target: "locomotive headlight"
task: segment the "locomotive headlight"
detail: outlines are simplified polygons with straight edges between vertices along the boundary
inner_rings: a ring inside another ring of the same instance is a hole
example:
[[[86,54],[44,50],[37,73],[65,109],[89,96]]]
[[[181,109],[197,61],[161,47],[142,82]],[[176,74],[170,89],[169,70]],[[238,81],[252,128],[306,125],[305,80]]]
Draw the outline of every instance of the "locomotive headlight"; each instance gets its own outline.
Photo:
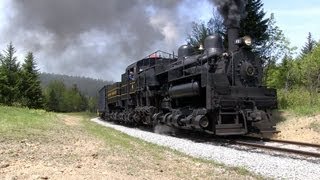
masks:
[[[249,36],[245,36],[242,38],[245,45],[250,46],[252,45],[252,38]]]

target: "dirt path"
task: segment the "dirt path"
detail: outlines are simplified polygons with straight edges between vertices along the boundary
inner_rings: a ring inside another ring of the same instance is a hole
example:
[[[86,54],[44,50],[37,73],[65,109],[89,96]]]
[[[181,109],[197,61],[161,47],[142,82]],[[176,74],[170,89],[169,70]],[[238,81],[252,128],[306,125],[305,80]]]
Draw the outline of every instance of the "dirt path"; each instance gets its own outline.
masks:
[[[224,179],[254,179],[254,177],[235,169],[197,160],[181,155],[168,150],[162,150],[152,156],[152,152],[145,152],[133,142],[133,146],[137,146],[137,150],[132,152],[127,152],[120,147],[119,150],[109,146],[104,141],[89,133],[85,128],[81,118],[67,115],[59,115],[57,123],[62,124],[57,127],[43,133],[43,136],[30,136],[23,139],[19,139],[13,138],[9,139],[0,137],[0,179],[217,179],[215,178]]]
[[[287,119],[285,121],[281,122],[277,125],[277,129],[281,131],[276,137],[275,135],[276,138],[281,139],[304,142],[315,143],[320,144],[320,115],[313,116],[307,117],[299,117],[288,114],[284,114],[283,116]]]
[[[108,177],[117,179],[119,177],[127,177],[112,172],[97,166],[102,164],[103,160],[99,156],[103,147],[103,142],[100,141],[93,137],[88,136],[84,130],[80,126],[81,119],[77,117],[67,116],[61,115],[60,117],[66,125],[62,125],[60,130],[58,129],[49,132],[49,137],[33,137],[18,141],[15,139],[7,140],[2,140],[0,145],[1,147],[0,156],[3,161],[1,162],[0,179],[53,179],[76,179],[80,178],[85,179]]]

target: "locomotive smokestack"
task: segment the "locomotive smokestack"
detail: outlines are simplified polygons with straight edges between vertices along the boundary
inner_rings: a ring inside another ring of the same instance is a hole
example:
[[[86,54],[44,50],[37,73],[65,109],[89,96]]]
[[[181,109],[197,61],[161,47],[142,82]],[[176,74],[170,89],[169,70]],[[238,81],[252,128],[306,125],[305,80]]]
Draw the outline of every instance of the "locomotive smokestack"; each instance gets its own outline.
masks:
[[[228,41],[229,51],[233,51],[236,50],[236,46],[234,43],[235,41],[239,36],[240,20],[246,15],[245,11],[245,7],[247,3],[247,0],[212,0],[213,2],[216,6],[221,15],[223,16],[224,20],[224,24],[226,25],[228,32]]]
[[[228,27],[227,31],[228,37],[228,48],[230,52],[232,52],[236,50],[237,49],[237,45],[235,45],[235,40],[238,39],[239,35],[239,27],[234,27],[230,26],[232,27]]]

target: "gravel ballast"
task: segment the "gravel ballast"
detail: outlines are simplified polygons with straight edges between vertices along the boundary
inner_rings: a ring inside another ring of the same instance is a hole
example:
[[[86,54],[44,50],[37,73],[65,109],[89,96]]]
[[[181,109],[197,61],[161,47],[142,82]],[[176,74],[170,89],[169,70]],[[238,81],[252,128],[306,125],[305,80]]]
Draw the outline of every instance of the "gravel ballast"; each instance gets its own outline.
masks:
[[[98,118],[94,118],[92,121],[104,126],[113,128],[119,131],[146,141],[152,143],[168,147],[194,157],[202,158],[210,160],[230,166],[241,166],[255,173],[260,174],[265,177],[275,178],[296,179],[320,179],[320,163],[313,163],[305,160],[288,158],[289,157],[280,157],[254,152],[247,152],[227,147],[200,142],[194,142],[190,140],[173,137],[144,131],[134,128],[130,128],[103,121]]]

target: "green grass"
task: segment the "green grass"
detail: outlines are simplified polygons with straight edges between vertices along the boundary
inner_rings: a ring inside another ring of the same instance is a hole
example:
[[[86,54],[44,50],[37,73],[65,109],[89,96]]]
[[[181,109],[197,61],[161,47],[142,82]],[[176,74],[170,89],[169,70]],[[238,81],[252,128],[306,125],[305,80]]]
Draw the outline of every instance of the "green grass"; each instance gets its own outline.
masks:
[[[311,116],[320,113],[320,94],[318,93],[310,93],[307,89],[303,88],[296,88],[288,91],[281,89],[278,90],[278,100],[279,108],[282,110],[290,112],[292,114],[299,116]]]
[[[320,113],[320,107],[316,106],[312,106],[300,105],[302,106],[291,107],[286,110],[291,113],[300,117],[303,116],[312,116]]]
[[[56,116],[54,113],[50,113],[43,110],[38,110],[23,108],[12,107],[4,106],[0,106],[0,135],[3,137],[10,137],[23,138],[28,136],[37,135],[44,135],[46,131],[51,129],[51,128],[55,127]]]

